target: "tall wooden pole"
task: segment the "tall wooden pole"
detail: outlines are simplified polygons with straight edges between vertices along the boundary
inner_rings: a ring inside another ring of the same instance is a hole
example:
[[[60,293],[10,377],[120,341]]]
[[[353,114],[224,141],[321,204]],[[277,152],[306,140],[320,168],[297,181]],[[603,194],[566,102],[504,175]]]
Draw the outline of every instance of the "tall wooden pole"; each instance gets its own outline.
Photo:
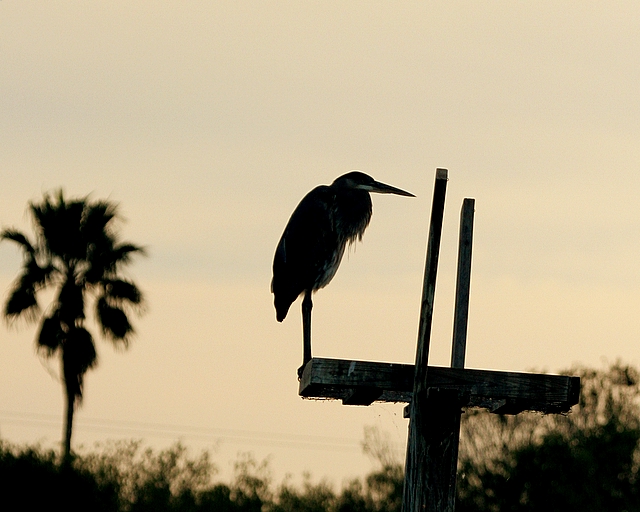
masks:
[[[475,199],[465,198],[461,209],[460,224],[455,304],[451,364],[451,368],[464,368],[467,333],[469,304],[474,213]],[[451,475],[449,483],[450,487],[447,502],[449,508],[443,510],[454,512],[455,506],[457,469],[461,414],[461,407],[451,413],[454,420],[451,435],[450,461],[447,472]],[[452,397],[455,402],[459,397]]]
[[[443,432],[449,431],[451,426],[447,424],[451,415],[433,413],[446,405],[447,401],[443,393],[430,392],[426,385],[427,370],[438,260],[448,173],[447,169],[437,169],[435,181],[424,277],[415,366],[413,397],[410,407],[409,435],[405,467],[405,478],[403,496],[403,512],[434,512],[444,510],[443,504],[447,498],[441,491],[447,488],[450,477],[443,469],[443,450],[446,440],[441,440]]]
[[[447,169],[436,169],[436,175],[431,215],[423,284],[418,334],[418,344],[416,356],[414,391],[422,392],[425,388],[426,378],[435,293],[437,270],[440,246],[448,173]]]
[[[453,343],[451,359],[451,368],[464,368],[468,318],[470,286],[472,244],[475,200],[471,198],[465,198],[461,209],[459,239],[457,275],[456,295],[455,302],[453,336]]]

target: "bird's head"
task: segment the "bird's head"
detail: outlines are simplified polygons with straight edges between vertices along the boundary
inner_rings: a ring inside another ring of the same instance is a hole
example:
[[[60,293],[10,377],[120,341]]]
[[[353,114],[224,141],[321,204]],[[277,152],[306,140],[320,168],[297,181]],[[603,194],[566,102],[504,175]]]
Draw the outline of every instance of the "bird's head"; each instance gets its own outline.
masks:
[[[413,194],[392,186],[376,181],[370,176],[359,171],[352,171],[335,179],[331,186],[338,188],[345,188],[355,190],[361,190],[369,192],[395,194],[404,196],[415,197]]]

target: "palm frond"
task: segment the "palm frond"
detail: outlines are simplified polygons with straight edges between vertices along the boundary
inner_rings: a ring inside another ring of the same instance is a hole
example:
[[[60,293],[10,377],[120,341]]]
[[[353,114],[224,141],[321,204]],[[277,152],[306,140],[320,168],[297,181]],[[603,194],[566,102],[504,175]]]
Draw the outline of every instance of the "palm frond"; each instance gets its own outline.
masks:
[[[60,348],[65,336],[59,316],[55,313],[51,316],[47,317],[46,316],[42,322],[41,327],[36,340],[38,350],[43,352],[47,357],[51,357]]]
[[[83,259],[86,249],[80,235],[80,229],[83,213],[86,206],[86,199],[81,199],[66,201],[61,188],[54,200],[47,194],[41,203],[30,203],[30,210],[34,219],[38,233],[44,247],[50,254],[61,258],[66,261],[73,259]]]
[[[128,264],[131,260],[131,255],[135,253],[145,254],[144,248],[128,243],[120,245],[105,245],[101,246],[95,245],[89,250],[87,259],[88,267],[85,273],[85,277],[86,281],[92,284],[97,284],[102,282],[107,278],[115,276],[121,266]]]
[[[29,323],[33,322],[37,319],[39,308],[34,287],[30,285],[28,279],[25,279],[25,273],[21,277],[16,280],[14,285],[5,304],[4,315],[9,321],[13,321],[19,317],[23,317]]]
[[[35,249],[33,245],[29,240],[26,235],[19,231],[12,228],[8,228],[1,231],[0,234],[0,240],[7,240],[12,241],[16,243],[28,254],[33,256],[35,253]]]
[[[105,282],[104,289],[105,295],[110,299],[118,303],[122,302],[126,302],[134,305],[138,305],[142,303],[143,299],[142,293],[134,283],[123,279],[113,279]]]
[[[29,282],[33,288],[37,291],[42,288],[47,286],[53,275],[57,272],[57,268],[50,262],[47,262],[45,266],[40,266],[35,259],[31,259],[25,262],[25,272],[23,278]]]
[[[50,260],[49,261],[40,254],[39,248],[31,243],[26,235],[19,231],[14,229],[5,229],[0,234],[0,240],[6,240],[13,241],[21,247],[24,253],[24,270],[23,283],[30,282],[36,290],[40,287],[45,285],[48,279],[55,269]],[[42,263],[42,265],[38,263],[39,259]]]
[[[31,243],[25,234],[15,229],[5,229],[0,234],[0,240],[9,240],[19,245],[23,251],[24,261],[21,275],[15,281],[5,304],[4,315],[10,322],[22,316],[28,323],[37,320],[39,309],[37,301],[37,291],[46,285],[55,269],[50,262],[45,262],[43,267],[37,262],[38,248]]]
[[[131,256],[137,253],[143,256],[147,255],[146,254],[146,250],[144,247],[135,245],[130,243],[124,243],[114,247],[114,261],[118,263],[129,263],[131,260]]]
[[[50,265],[44,268],[39,266],[34,259],[30,259],[25,263],[23,272],[16,280],[5,304],[4,314],[8,321],[12,321],[20,317],[24,318],[29,324],[37,320],[40,309],[37,300],[37,291],[45,286],[56,269]]]
[[[105,235],[110,236],[108,227],[111,222],[117,215],[117,205],[108,201],[97,201],[92,203],[88,203],[84,211],[82,220],[81,229],[84,238],[88,241],[95,241],[104,237]]]
[[[113,245],[101,245],[94,244],[89,246],[87,252],[86,269],[84,272],[84,279],[91,284],[96,284],[100,283],[108,276],[114,273],[115,269],[113,249]]]
[[[126,313],[119,307],[110,305],[104,296],[101,296],[96,303],[97,317],[105,335],[115,342],[119,341],[124,343],[126,347],[130,337],[134,331]]]

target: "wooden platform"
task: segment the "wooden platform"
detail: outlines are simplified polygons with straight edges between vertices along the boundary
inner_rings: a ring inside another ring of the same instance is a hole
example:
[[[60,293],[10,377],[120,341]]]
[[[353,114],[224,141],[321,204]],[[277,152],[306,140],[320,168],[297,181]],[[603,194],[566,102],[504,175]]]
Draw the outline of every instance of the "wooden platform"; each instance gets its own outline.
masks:
[[[429,366],[427,374],[427,387],[456,391],[462,407],[472,407],[485,408],[497,414],[516,414],[523,411],[537,411],[545,413],[566,413],[579,401],[580,377],[527,373],[521,373]],[[313,358],[305,367],[299,386],[299,395],[306,398],[325,399],[340,399],[346,405],[368,405],[375,401],[388,402],[411,402],[413,388],[414,365],[392,363]]]

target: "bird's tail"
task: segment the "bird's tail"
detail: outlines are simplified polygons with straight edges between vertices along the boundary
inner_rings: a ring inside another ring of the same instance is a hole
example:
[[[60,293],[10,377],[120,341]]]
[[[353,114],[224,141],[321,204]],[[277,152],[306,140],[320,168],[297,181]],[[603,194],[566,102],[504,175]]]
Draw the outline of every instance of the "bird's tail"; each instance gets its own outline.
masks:
[[[276,318],[278,322],[282,322],[286,317],[289,309],[291,305],[292,301],[287,301],[279,300],[279,296],[275,294],[274,300],[274,304],[276,311]]]

